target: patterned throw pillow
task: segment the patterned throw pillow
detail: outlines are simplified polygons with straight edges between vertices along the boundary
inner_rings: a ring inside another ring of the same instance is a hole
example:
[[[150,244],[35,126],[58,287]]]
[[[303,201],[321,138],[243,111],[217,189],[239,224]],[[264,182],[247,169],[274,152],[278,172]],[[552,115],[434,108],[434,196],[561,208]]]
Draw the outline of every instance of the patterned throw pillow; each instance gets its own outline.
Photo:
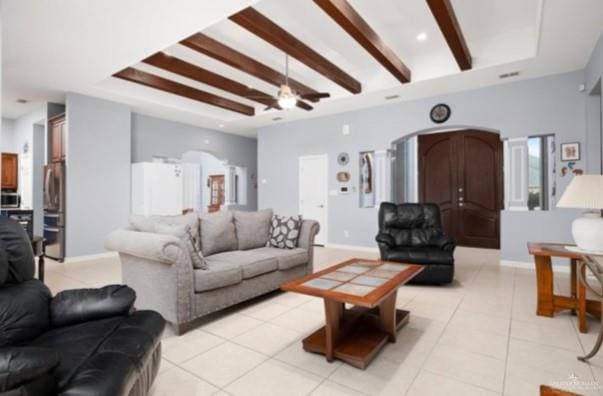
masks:
[[[185,224],[175,225],[155,224],[154,228],[154,232],[160,234],[171,235],[176,237],[183,241],[185,248],[186,248],[195,269],[202,269],[207,270],[208,268],[207,264],[202,254],[197,247],[194,238],[193,233],[190,228],[190,226]]]
[[[302,218],[301,215],[293,216],[287,216],[273,215],[270,228],[270,235],[268,243],[268,246],[284,249],[296,249],[302,222]]]

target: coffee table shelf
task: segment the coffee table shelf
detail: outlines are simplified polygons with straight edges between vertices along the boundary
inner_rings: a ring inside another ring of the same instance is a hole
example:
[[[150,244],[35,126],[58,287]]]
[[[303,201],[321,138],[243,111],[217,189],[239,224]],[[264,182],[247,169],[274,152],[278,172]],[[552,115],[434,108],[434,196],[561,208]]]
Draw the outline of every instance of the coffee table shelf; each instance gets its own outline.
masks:
[[[306,351],[323,354],[329,362],[338,359],[363,370],[388,342],[396,342],[397,331],[409,321],[409,311],[396,309],[397,288],[409,281],[423,270],[423,266],[419,265],[385,262],[378,260],[352,259],[282,285],[282,290],[324,298],[326,325],[302,340],[303,347]],[[353,304],[352,309],[346,309],[346,304]]]
[[[355,314],[350,314],[346,315],[342,318],[343,328],[339,343],[334,349],[334,357],[358,368],[364,369],[384,346],[390,339],[390,334],[381,329],[378,309],[367,310],[359,315]],[[326,353],[326,326],[324,326],[302,340],[304,350],[325,355]],[[396,331],[400,330],[409,320],[409,311],[396,309]]]

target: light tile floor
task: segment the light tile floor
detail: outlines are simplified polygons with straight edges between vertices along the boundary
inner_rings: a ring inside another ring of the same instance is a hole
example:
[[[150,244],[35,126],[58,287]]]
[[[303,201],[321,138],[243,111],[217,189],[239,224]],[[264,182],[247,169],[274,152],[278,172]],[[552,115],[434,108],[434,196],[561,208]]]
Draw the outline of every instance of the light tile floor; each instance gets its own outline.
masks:
[[[552,384],[586,395],[603,394],[598,384],[603,385],[603,353],[588,364],[577,361],[576,356],[590,350],[596,338],[598,323],[591,320],[589,334],[578,334],[575,317],[563,312],[552,319],[535,316],[535,274],[533,270],[499,267],[498,251],[459,248],[457,252],[456,283],[447,287],[405,286],[399,290],[397,305],[411,311],[411,322],[400,332],[397,343],[388,345],[364,372],[339,362],[327,363],[323,357],[304,352],[300,340],[324,322],[323,302],[316,298],[288,293],[275,293],[231,309],[210,319],[198,328],[180,337],[175,337],[168,328],[163,343],[163,359],[160,371],[151,392],[152,396],[175,395],[459,395],[537,395],[539,384]],[[49,262],[47,266],[47,282],[53,293],[67,288],[94,287],[121,282],[121,268],[118,259],[99,259],[93,261],[63,264]],[[315,268],[320,269],[351,257],[376,257],[372,253],[316,248]],[[556,273],[556,290],[566,292],[569,288],[569,276]]]

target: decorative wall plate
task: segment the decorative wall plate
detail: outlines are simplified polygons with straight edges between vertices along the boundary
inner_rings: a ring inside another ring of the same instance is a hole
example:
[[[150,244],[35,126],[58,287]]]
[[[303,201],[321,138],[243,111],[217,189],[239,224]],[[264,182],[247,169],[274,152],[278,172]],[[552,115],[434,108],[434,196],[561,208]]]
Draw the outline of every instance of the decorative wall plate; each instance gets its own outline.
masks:
[[[350,158],[348,153],[344,152],[341,152],[337,157],[337,161],[339,165],[344,166],[348,164]]]
[[[450,108],[447,104],[439,103],[432,108],[430,112],[430,119],[435,123],[442,123],[448,120],[451,114]]]
[[[338,182],[344,183],[349,181],[351,178],[351,177],[350,173],[345,171],[340,171],[342,172],[338,172],[336,176]]]

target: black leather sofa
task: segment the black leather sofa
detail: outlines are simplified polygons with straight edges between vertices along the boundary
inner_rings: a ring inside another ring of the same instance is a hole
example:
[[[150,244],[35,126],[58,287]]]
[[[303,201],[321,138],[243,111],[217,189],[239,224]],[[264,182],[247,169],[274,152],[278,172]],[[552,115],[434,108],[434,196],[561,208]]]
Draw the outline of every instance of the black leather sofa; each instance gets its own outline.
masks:
[[[121,285],[112,285],[97,289],[79,289],[60,292],[53,298],[49,289],[41,282],[34,278],[34,257],[28,237],[21,225],[8,218],[0,218],[0,396],[89,395],[105,396],[128,395],[146,395],[158,371],[161,359],[161,337],[166,323],[158,313],[151,311],[134,311],[133,306],[136,296],[131,288]]]
[[[440,218],[440,210],[438,205],[429,203],[423,204],[406,203],[404,204],[382,203],[379,212],[379,232],[376,237],[379,247],[382,260],[424,265],[424,270],[413,279],[412,283],[433,284],[442,284],[452,282],[454,275],[454,259],[453,255],[456,245],[453,238],[444,235]]]

